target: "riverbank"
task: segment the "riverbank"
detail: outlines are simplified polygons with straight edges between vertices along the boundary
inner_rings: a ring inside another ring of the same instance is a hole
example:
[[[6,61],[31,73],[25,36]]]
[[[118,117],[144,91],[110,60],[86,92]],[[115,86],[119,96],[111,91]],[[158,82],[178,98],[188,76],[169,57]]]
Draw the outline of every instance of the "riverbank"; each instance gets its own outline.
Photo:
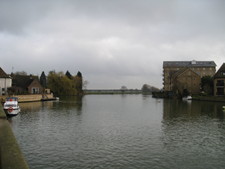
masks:
[[[54,94],[44,94],[46,95],[38,94],[31,94],[27,95],[15,95],[13,96],[18,98],[18,102],[32,102],[41,101],[56,100],[57,98],[52,95]],[[0,98],[2,102],[4,102],[6,97],[8,96],[1,96]]]
[[[0,169],[29,169],[28,165],[25,160],[21,151],[14,135],[11,128],[6,116],[1,105],[0,106]]]
[[[104,89],[102,90],[98,89],[100,90],[96,89],[98,90],[85,90],[83,91],[85,95],[86,94],[140,94],[143,92],[140,90],[136,89],[120,90],[121,89],[115,90],[117,89],[107,90],[108,89],[104,90]]]
[[[219,102],[225,102],[225,96],[205,96],[197,95],[193,95],[192,98],[192,100],[206,101]],[[180,98],[180,99],[182,98],[177,96],[172,92],[153,92],[152,95],[152,97],[157,98],[166,98],[175,99]]]
[[[192,96],[192,100],[206,101],[221,102],[225,102],[225,97],[223,96]]]

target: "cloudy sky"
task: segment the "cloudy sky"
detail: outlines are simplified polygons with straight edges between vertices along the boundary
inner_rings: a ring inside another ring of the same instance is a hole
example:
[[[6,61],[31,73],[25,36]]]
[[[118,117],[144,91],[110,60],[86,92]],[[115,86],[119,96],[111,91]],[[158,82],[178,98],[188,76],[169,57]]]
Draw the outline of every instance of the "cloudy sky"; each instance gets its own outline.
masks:
[[[162,88],[162,65],[163,61],[175,61],[173,60],[186,61],[195,60],[204,61],[213,60],[217,65],[217,70],[225,60],[225,0],[104,0],[0,0],[0,56],[1,62],[0,66],[8,73],[19,71],[24,71],[30,74],[40,75],[43,70],[47,74],[52,70],[65,72],[69,70],[71,74],[76,74],[78,70],[82,72],[84,79],[88,81],[87,88],[91,89],[96,88],[103,88],[107,89],[111,88],[120,89],[124,84],[128,88],[141,88],[144,83]]]

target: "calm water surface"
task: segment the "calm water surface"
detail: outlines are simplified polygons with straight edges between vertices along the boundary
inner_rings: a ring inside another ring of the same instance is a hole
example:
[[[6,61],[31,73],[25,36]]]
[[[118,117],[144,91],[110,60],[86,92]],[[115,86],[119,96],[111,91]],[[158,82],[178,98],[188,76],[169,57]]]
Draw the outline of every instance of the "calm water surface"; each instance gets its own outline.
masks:
[[[178,168],[185,169],[220,169],[225,168],[225,114],[222,110],[223,103],[198,102],[194,101],[190,102],[156,99],[150,96],[136,95],[87,95],[82,98],[71,97],[63,98],[57,102],[31,103],[26,103],[20,104],[22,111],[19,115],[10,120],[11,125],[26,159],[31,169],[85,169],[89,168],[104,169],[147,169],[151,168],[168,169]]]

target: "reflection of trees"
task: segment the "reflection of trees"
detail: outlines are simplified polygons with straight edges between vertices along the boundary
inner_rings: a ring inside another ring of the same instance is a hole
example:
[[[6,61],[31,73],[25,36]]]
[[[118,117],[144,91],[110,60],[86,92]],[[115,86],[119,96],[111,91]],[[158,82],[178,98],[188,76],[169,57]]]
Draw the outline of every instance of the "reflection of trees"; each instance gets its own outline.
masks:
[[[60,99],[59,103],[54,106],[55,107],[59,110],[70,110],[75,108],[78,112],[81,112],[82,108],[82,102],[83,96],[67,96],[60,98]]]
[[[59,99],[61,100],[57,101],[54,101],[38,102],[23,103],[19,103],[19,104],[21,108],[21,113],[30,113],[37,112],[41,111],[45,109],[48,109],[52,111],[61,111],[61,112],[75,109],[76,111],[81,112],[82,108],[82,96],[72,96],[70,97],[64,97]]]
[[[44,107],[51,108],[53,107],[53,103],[52,101],[49,101],[45,102],[31,102],[23,103],[19,103],[20,109],[21,107],[21,112],[25,113],[32,112],[37,112],[44,108]]]
[[[35,102],[25,103],[19,103],[19,104],[21,108],[21,113],[13,119],[17,120],[20,119],[24,123],[20,125],[27,126],[34,125],[39,127],[42,128],[42,123],[49,123],[46,125],[55,125],[59,122],[61,118],[68,119],[73,118],[71,117],[77,116],[81,117],[82,107],[82,97],[65,97],[67,98],[63,98],[58,101]]]
[[[33,102],[19,103],[21,110],[19,117],[23,119],[24,125],[30,125],[27,123],[31,123],[37,121],[34,119],[46,118],[45,114],[46,116],[45,110],[49,110],[53,108],[53,101],[48,101],[44,102]]]

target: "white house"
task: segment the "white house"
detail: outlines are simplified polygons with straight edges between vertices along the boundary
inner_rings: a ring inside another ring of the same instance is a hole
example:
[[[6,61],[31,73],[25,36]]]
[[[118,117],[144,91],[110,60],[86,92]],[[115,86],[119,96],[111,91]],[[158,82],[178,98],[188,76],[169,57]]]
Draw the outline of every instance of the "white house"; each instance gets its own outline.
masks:
[[[0,66],[0,95],[6,95],[7,93],[7,88],[12,87],[12,80],[10,76],[6,74],[2,68]]]

